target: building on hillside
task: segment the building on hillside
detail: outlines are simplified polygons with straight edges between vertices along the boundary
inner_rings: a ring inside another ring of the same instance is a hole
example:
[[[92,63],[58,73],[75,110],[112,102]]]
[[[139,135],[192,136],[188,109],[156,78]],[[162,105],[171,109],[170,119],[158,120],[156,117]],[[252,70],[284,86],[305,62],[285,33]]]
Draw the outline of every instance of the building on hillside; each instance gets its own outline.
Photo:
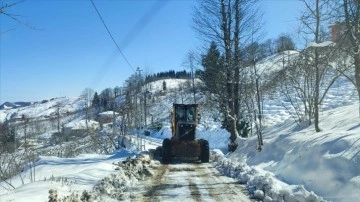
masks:
[[[85,136],[90,132],[97,131],[100,127],[99,123],[97,121],[89,120],[86,124],[86,120],[82,120],[78,121],[74,121],[64,125],[63,129],[63,133],[67,141],[77,139]]]
[[[114,122],[113,121],[115,115],[115,118],[119,116],[119,113],[111,111],[107,111],[105,112],[99,113],[97,117],[97,121],[102,125],[105,124]]]
[[[337,22],[334,24],[329,26],[330,32],[330,37],[331,41],[336,42],[337,42],[342,38],[345,33],[346,29],[346,26],[344,22]]]

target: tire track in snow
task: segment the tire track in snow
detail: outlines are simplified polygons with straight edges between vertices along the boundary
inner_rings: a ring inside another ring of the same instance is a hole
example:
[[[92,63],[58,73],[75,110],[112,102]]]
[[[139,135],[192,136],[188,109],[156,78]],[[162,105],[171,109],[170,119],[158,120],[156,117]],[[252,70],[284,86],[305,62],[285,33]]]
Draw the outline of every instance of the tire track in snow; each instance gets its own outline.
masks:
[[[154,167],[154,175],[146,184],[146,191],[142,192],[142,198],[136,198],[136,201],[183,201],[252,201],[246,196],[247,192],[245,186],[237,183],[234,179],[223,176],[222,177],[214,167],[209,163],[205,163],[201,164],[197,163],[181,163],[175,164],[163,165],[159,164]]]
[[[150,200],[157,196],[159,195],[159,190],[165,189],[165,186],[167,186],[161,183],[163,176],[164,176],[168,169],[168,165],[161,165],[156,168],[156,169],[154,177],[151,179],[150,186],[151,186],[148,190],[144,195],[143,201],[146,202],[153,201],[155,200]]]

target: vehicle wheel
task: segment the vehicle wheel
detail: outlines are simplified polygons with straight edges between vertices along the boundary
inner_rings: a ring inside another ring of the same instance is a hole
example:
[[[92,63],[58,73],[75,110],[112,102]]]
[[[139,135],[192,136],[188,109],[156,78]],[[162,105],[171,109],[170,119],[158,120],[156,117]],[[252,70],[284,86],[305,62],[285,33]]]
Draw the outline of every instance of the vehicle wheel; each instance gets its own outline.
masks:
[[[154,158],[161,158],[162,156],[162,148],[163,147],[159,146],[154,150],[154,156],[153,154]]]
[[[205,163],[209,162],[209,144],[207,140],[202,140],[201,143],[201,158],[200,156],[201,162]]]
[[[164,164],[168,164],[170,162],[171,158],[171,143],[170,139],[166,138],[167,139],[164,139],[162,146],[162,163]]]

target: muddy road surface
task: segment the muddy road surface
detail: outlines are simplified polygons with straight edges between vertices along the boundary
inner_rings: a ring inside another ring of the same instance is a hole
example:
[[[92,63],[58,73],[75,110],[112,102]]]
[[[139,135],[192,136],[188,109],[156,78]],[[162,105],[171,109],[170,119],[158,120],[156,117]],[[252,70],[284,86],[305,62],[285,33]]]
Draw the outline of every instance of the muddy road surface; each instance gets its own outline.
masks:
[[[133,201],[142,201],[146,202],[159,201],[182,201],[186,202],[195,201],[235,201],[239,202],[244,201],[253,201],[246,195],[247,191],[244,185],[237,183],[234,179],[223,176],[214,168],[211,163],[175,163],[164,165],[156,162],[152,167],[153,176],[147,180],[139,182],[138,184],[134,186],[132,191]]]

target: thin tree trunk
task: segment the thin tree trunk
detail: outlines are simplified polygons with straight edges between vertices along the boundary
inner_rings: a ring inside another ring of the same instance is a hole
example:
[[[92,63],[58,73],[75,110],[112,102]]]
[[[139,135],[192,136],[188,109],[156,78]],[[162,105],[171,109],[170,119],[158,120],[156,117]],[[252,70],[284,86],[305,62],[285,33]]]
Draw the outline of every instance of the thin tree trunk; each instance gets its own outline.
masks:
[[[230,4],[226,5],[225,0],[222,0],[221,3],[222,26],[223,36],[223,40],[225,47],[225,58],[226,72],[227,86],[226,84],[227,92],[227,99],[228,106],[227,115],[227,119],[230,125],[230,141],[229,150],[231,151],[235,151],[236,147],[237,147],[235,142],[238,133],[236,127],[236,120],[234,104],[234,93],[233,89],[234,85],[233,74],[233,69],[231,59],[231,33],[230,35],[231,21],[230,8],[231,8]],[[228,6],[228,9],[225,8]]]
[[[347,30],[346,38],[349,39],[354,52],[352,56],[354,59],[354,63],[355,68],[354,72],[355,76],[355,82],[358,95],[359,99],[359,117],[360,115],[360,61],[359,46],[358,42],[360,38],[360,33],[358,32],[359,28],[359,23],[360,19],[359,15],[355,16],[351,16],[355,14],[350,11],[351,1],[350,2],[347,0],[343,0],[343,4],[345,19],[346,30]],[[357,2],[355,10],[355,11],[360,12],[360,4],[358,0]],[[357,33],[353,34],[354,30]]]
[[[319,99],[320,83],[320,79],[319,66],[318,62],[319,58],[319,56],[317,48],[316,48],[315,52],[315,56],[316,74],[316,80],[314,104],[314,122],[315,130],[316,132],[320,132],[321,130],[319,126]]]
[[[257,99],[258,115],[259,124],[258,129],[259,148],[261,151],[261,146],[263,145],[262,132],[262,115],[261,104],[261,100],[259,84],[259,80],[260,79],[256,78],[256,83]]]
[[[314,123],[316,133],[321,131],[319,125],[319,101],[320,81],[320,77],[319,54],[318,49],[319,48],[315,47],[315,68],[316,72],[315,87],[314,108]],[[319,0],[316,0],[316,11],[315,15],[316,19],[315,41],[317,43],[319,43],[319,39],[320,23],[320,15],[319,4]]]
[[[239,9],[240,3],[239,5],[239,0],[235,0],[235,16],[234,45],[234,54],[235,52],[234,58],[235,72],[234,79],[235,83],[234,84],[234,106],[236,122],[240,121],[238,120],[240,116],[240,91],[239,93],[240,87],[240,60],[240,43],[239,39],[240,27],[240,13]]]
[[[360,54],[357,54],[354,59],[355,65],[355,71],[356,87],[359,99],[359,118],[360,116]]]

